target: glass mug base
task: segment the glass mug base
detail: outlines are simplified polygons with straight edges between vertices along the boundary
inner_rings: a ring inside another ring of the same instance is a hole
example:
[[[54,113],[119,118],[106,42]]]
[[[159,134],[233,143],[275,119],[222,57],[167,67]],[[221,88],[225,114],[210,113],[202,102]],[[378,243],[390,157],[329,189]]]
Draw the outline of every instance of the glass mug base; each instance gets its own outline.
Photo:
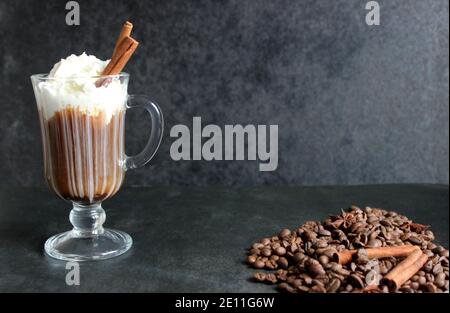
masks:
[[[121,231],[103,228],[103,224],[107,216],[100,203],[88,205],[83,205],[73,202],[73,208],[70,213],[70,221],[74,227],[71,231],[66,232],[52,236],[45,242],[45,253],[51,257],[62,260],[71,261],[80,261],[101,260],[108,259],[123,254],[131,248],[132,244],[132,238],[126,233]]]
[[[74,231],[70,231],[52,236],[45,242],[45,251],[47,255],[54,258],[67,261],[83,261],[104,260],[118,256],[128,251],[132,245],[132,238],[126,233],[121,231],[110,229],[104,229],[104,233],[90,237],[77,237],[77,235]]]

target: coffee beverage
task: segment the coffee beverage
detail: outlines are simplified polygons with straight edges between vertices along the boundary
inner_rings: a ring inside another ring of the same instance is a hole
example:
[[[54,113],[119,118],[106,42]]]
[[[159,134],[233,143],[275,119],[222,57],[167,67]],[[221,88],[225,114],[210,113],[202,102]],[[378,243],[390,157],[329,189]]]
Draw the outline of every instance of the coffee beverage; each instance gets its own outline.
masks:
[[[133,40],[134,47],[120,48],[121,58],[113,57],[113,61],[103,61],[92,55],[71,55],[55,64],[49,74],[36,74],[31,76],[39,116],[42,139],[44,166],[46,180],[51,190],[64,200],[70,201],[73,207],[68,218],[73,226],[71,230],[57,234],[47,239],[44,248],[46,254],[57,259],[72,261],[99,260],[111,258],[122,254],[129,250],[132,245],[132,238],[123,231],[105,228],[106,213],[102,206],[102,202],[117,193],[123,183],[126,170],[142,167],[154,156],[161,142],[163,130],[163,117],[160,108],[145,95],[128,95],[129,74],[120,72],[136,47],[137,43]],[[125,110],[139,107],[147,111],[151,120],[150,136],[144,148],[140,153],[130,156],[125,155]],[[131,26],[129,22],[126,26],[130,30]],[[106,66],[112,63],[112,68]]]
[[[81,112],[79,109],[68,108],[57,112],[47,121],[41,112],[45,175],[49,186],[54,192],[62,198],[84,204],[90,204],[102,201],[112,196],[119,190],[124,178],[123,160],[125,155],[124,150],[124,111],[119,111],[107,119],[104,112],[99,112],[96,116]]]
[[[124,179],[124,119],[126,107],[128,78],[125,76],[112,78],[98,88],[95,83],[99,80],[93,76],[104,67],[106,62],[100,60],[93,56],[83,54],[79,56],[72,55],[56,64],[46,79],[34,86],[36,94],[42,134],[45,176],[49,187],[62,198],[84,205],[98,203],[114,195],[119,189]],[[69,76],[73,72],[74,76]]]

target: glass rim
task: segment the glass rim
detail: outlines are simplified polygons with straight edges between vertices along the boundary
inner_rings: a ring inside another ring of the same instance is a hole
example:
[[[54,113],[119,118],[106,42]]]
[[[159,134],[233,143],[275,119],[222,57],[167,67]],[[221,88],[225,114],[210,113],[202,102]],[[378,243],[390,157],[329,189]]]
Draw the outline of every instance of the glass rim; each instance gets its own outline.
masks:
[[[46,81],[57,80],[66,81],[82,79],[93,79],[110,78],[114,78],[129,77],[130,75],[131,74],[124,72],[120,72],[122,73],[111,75],[105,75],[85,76],[81,76],[61,77],[48,77],[49,73],[34,74],[30,76],[31,79],[42,80]]]

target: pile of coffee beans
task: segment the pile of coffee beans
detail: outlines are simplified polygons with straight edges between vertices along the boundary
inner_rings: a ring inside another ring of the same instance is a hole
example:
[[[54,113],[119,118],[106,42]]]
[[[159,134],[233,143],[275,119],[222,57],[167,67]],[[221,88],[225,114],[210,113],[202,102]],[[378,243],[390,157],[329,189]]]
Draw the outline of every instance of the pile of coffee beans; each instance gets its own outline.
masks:
[[[382,286],[381,278],[397,265],[403,259],[392,257],[376,260],[367,258],[367,248],[407,245],[418,245],[428,257],[428,261],[419,272],[394,292],[404,293],[449,292],[449,251],[443,247],[434,243],[434,234],[427,226],[415,223],[398,213],[381,209],[367,207],[363,209],[353,206],[339,215],[332,216],[321,222],[311,220],[295,230],[283,229],[278,235],[265,238],[251,246],[246,262],[254,268],[264,270],[254,274],[254,281],[276,284],[279,290],[294,293],[314,292],[319,293],[333,292],[350,293],[385,293],[390,292],[387,286]],[[349,249],[358,250],[354,260],[350,263],[342,265],[334,261],[334,253]]]

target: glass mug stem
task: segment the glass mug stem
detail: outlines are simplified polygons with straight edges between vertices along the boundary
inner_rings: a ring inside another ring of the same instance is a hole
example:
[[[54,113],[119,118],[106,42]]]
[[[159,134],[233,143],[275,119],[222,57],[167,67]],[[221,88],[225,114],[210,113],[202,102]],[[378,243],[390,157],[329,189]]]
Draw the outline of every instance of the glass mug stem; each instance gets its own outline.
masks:
[[[89,205],[80,205],[76,203],[73,203],[73,208],[70,213],[69,219],[73,227],[72,231],[74,236],[81,238],[91,238],[100,235],[104,233],[103,223],[104,223],[106,219],[106,215],[101,205],[101,203]]]
[[[143,166],[151,160],[158,149],[162,139],[164,123],[161,109],[145,95],[127,95],[128,74],[123,73],[113,76],[104,76],[111,81],[105,89],[87,89],[86,93],[80,93],[77,97],[64,95],[59,92],[81,83],[89,87],[94,85],[98,77],[58,79],[50,78],[46,75],[35,75],[31,77],[39,111],[44,155],[44,164],[47,181],[50,188],[63,199],[71,201],[73,205],[69,218],[74,229],[51,237],[45,243],[45,252],[53,258],[70,261],[102,260],[123,254],[132,247],[132,238],[124,232],[102,227],[107,217],[101,203],[115,194],[122,185],[125,171]],[[149,138],[143,150],[136,155],[128,156],[124,154],[124,123],[126,110],[137,107],[143,108],[148,112],[151,119],[151,130]]]

